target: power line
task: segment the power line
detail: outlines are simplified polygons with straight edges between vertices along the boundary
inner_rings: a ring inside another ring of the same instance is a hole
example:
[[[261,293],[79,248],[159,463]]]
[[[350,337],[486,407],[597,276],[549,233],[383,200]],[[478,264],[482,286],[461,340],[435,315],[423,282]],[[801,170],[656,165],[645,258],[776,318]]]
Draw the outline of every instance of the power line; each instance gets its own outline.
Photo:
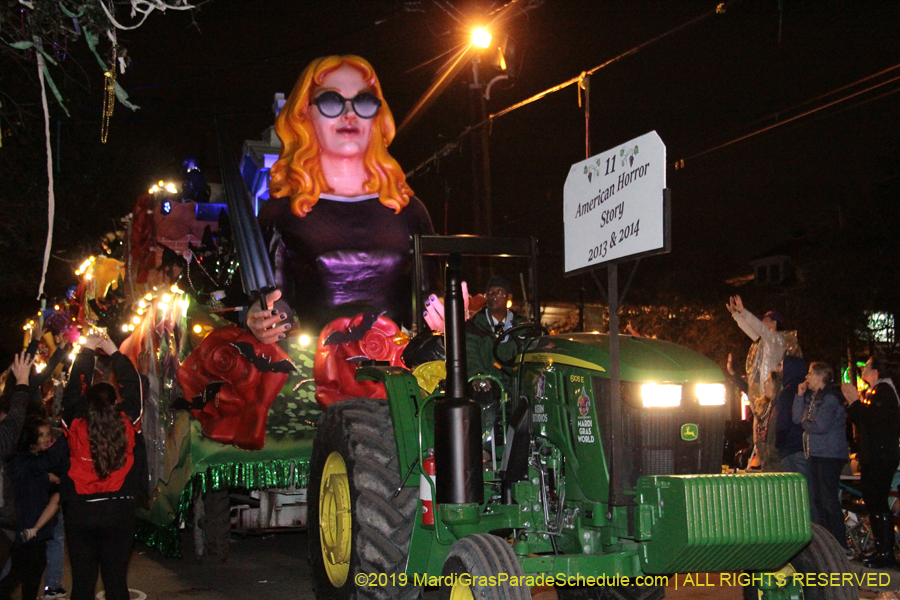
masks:
[[[808,116],[889,84],[900,80],[900,75],[842,97],[789,118],[772,124],[695,154],[689,157],[678,160],[673,163],[676,169],[683,169],[685,162],[724,148]],[[820,96],[814,99],[809,100],[796,106],[802,106],[818,99],[829,96],[877,76],[900,67],[899,64],[873,75],[869,76]],[[900,91],[899,87],[867,101],[879,99]],[[778,114],[768,117],[774,118]],[[862,102],[854,106],[862,105]]]
[[[408,179],[425,170],[458,147],[467,135],[491,123],[496,119],[576,83],[580,84],[588,77],[597,71],[621,60],[643,49],[709,17],[718,14],[724,14],[726,10],[742,0],[732,0],[720,3],[712,10],[706,12],[693,19],[642,43],[568,80],[495,113],[491,114],[485,119],[473,125],[467,127],[454,139],[411,170],[405,174]]]

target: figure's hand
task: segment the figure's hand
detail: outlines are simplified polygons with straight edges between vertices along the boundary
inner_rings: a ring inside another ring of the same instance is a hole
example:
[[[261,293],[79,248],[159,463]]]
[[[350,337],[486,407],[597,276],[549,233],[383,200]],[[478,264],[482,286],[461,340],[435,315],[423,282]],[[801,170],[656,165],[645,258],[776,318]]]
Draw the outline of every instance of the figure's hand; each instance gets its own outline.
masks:
[[[87,349],[96,350],[100,345],[103,339],[103,335],[98,332],[94,332],[86,336],[86,340],[82,347]]]
[[[475,391],[484,393],[486,392],[490,392],[492,388],[492,384],[491,380],[485,379],[477,379],[472,381],[472,386]]]
[[[736,294],[733,298],[734,305],[737,312],[742,313],[743,313],[745,309],[740,296]]]
[[[23,541],[28,542],[36,536],[37,530],[36,528],[30,528],[22,531],[21,533]]]
[[[111,356],[117,352],[118,352],[118,348],[112,340],[107,336],[103,334],[99,347],[103,352],[109,356]]]
[[[850,383],[845,383],[841,385],[841,390],[845,398],[849,404],[859,400],[859,394],[858,390],[854,384]]]
[[[734,297],[729,297],[728,304],[727,302],[726,307],[731,314],[734,314],[736,311],[736,307],[734,303]]]
[[[808,383],[805,381],[798,385],[798,395],[804,395],[806,392],[808,388]]]
[[[642,337],[640,333],[635,329],[634,328],[631,322],[632,321],[628,321],[625,329],[626,333],[627,333],[633,337]]]
[[[139,373],[145,376],[149,374],[150,367],[151,363],[151,353],[149,348],[144,348],[139,354],[137,368]]]
[[[56,475],[53,473],[48,473],[49,482],[52,484],[60,484],[60,478]]]
[[[13,363],[11,366],[12,373],[16,380],[17,385],[25,385],[29,384],[29,377],[32,366],[35,360],[35,356],[26,356],[24,351],[21,353],[16,355]]]
[[[263,310],[257,302],[250,308],[247,319],[247,327],[259,341],[265,344],[271,344],[283,339],[292,325],[290,322],[285,322],[287,315],[278,311],[277,309]],[[280,290],[276,290],[266,295],[266,302],[268,306],[273,306],[276,301],[280,299],[282,294]]]
[[[27,326],[25,330],[24,339],[24,343],[26,347],[30,344],[33,338],[33,329],[31,326]]]
[[[736,373],[733,367],[733,360],[732,353],[729,353],[727,361],[727,370],[730,375],[734,376]]]
[[[425,304],[424,319],[426,323],[433,331],[440,332],[444,332],[445,323],[444,316],[444,308],[442,302],[435,294],[431,294]]]

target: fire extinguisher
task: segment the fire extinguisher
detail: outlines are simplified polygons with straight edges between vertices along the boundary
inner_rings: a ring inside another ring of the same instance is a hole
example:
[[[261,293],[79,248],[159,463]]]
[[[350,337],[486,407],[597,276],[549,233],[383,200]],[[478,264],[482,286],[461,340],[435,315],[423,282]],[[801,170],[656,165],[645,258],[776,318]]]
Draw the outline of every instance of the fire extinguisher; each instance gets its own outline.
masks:
[[[420,498],[422,505],[422,525],[434,525],[434,511],[435,507],[432,495],[432,485],[436,485],[435,472],[435,462],[433,449],[428,449],[422,463],[422,468],[423,472],[420,476]]]

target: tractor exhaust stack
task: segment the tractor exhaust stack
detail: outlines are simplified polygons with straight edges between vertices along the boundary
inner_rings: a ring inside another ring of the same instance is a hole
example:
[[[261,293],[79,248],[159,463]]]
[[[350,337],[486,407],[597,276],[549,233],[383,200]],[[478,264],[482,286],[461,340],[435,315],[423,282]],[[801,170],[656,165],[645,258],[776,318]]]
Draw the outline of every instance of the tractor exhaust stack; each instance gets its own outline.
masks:
[[[482,503],[484,498],[483,480],[481,407],[467,396],[467,367],[465,351],[464,306],[460,269],[462,260],[459,254],[452,254],[448,257],[445,279],[445,345],[447,373],[445,398],[436,403],[434,411],[435,431],[435,462],[437,478],[436,501],[438,505]]]

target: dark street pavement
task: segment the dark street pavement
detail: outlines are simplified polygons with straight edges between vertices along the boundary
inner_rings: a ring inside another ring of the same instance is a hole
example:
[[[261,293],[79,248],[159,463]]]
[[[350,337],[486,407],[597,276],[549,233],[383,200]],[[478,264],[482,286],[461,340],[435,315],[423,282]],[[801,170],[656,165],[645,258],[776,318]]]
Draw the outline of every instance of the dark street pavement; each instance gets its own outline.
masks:
[[[255,598],[269,600],[313,600],[306,551],[306,533],[288,533],[255,537],[232,537],[231,556],[225,564],[201,564],[193,557],[189,536],[185,532],[183,545],[184,559],[170,559],[162,556],[155,550],[137,543],[133,553],[129,575],[129,584],[133,600],[243,600]],[[717,584],[729,580],[716,573],[694,575],[686,581],[685,575],[680,575],[677,589],[673,577],[665,593],[667,599],[692,599],[741,600],[741,587]],[[884,589],[900,590],[900,573],[888,571],[891,575],[891,584]],[[878,598],[878,590],[860,590],[860,598],[867,599]],[[71,589],[70,569],[67,562],[63,582],[64,587]],[[425,600],[437,600],[437,591],[431,590],[425,593]],[[859,563],[853,562],[854,570],[861,570]],[[717,585],[695,585],[710,583]]]

